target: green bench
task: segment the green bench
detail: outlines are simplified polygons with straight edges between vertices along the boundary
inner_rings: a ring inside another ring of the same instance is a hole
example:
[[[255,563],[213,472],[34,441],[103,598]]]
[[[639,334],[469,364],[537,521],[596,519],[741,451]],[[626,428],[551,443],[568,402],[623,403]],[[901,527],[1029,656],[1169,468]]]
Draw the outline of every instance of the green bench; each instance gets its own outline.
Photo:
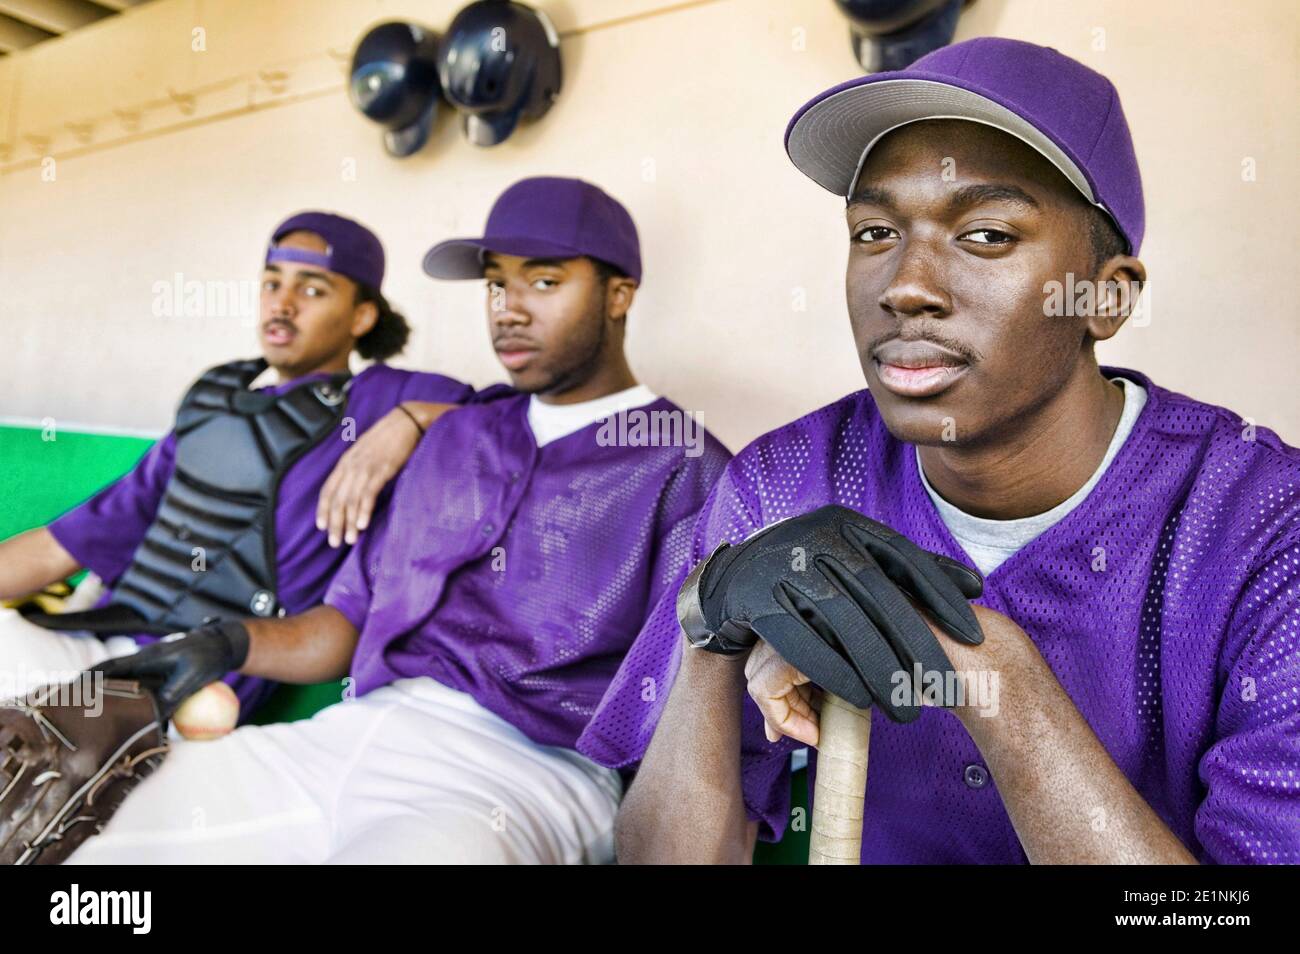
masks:
[[[8,493],[0,497],[0,540],[48,522],[130,469],[153,443],[146,438],[56,430],[53,434],[34,427],[0,425],[0,462],[8,482]],[[259,725],[307,718],[342,697],[341,681],[303,686],[281,686],[252,721]],[[807,858],[807,832],[788,832],[782,842],[772,845],[760,844],[755,853],[756,864],[804,864]],[[796,773],[792,795],[793,805],[807,808],[805,771]]]

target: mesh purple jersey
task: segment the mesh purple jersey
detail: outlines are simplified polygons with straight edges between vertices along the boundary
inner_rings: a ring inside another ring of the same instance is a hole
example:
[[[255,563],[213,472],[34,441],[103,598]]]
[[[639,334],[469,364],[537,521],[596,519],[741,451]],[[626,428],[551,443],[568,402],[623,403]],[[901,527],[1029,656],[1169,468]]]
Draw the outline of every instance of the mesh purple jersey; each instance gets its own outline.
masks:
[[[1300,863],[1300,453],[1263,428],[1253,432],[1235,414],[1153,385],[1139,372],[1104,369],[1142,383],[1150,397],[1133,431],[1094,490],[1078,507],[988,575],[981,603],[1011,618],[1024,629],[1120,769],[1169,828],[1202,861]],[[937,514],[920,481],[914,449],[890,436],[868,392],[860,391],[756,440],[730,464],[697,523],[692,560],[702,559],[721,541],[739,541],[762,525],[830,503],[846,505],[895,528],[924,548],[970,563]],[[1013,863],[1027,860],[977,748],[952,713],[926,708],[917,722],[902,726],[874,713],[862,854],[863,863]],[[577,747],[606,765],[623,766],[641,759],[666,700],[682,646],[671,593],[652,614]],[[744,801],[766,840],[781,835],[789,812],[789,739],[767,743],[756,706],[745,697],[742,766]]]
[[[332,576],[347,555],[348,547],[329,548],[327,535],[316,529],[315,516],[319,491],[347,447],[403,400],[461,404],[475,395],[472,387],[442,375],[406,371],[374,364],[353,378],[343,421],[331,434],[296,460],[281,480],[275,518],[278,594],[288,613],[300,613],[320,603]],[[175,433],[169,433],[152,447],[130,472],[48,526],[55,538],[80,564],[96,573],[110,589],[102,603],[111,599],[111,585],[123,574],[157,513],[165,488],[174,470],[176,446]],[[257,678],[233,674],[226,678],[241,698],[241,717],[246,717],[271,694],[277,684]],[[321,374],[265,389],[268,393],[280,393],[309,379],[329,377]],[[143,643],[155,641],[157,637],[142,635],[136,641]]]
[[[687,566],[696,516],[731,455],[707,434],[701,454],[689,457],[682,447],[602,446],[599,422],[538,447],[527,422],[528,397],[514,395],[471,405],[444,416],[430,429],[398,481],[390,508],[340,570],[325,598],[361,631],[352,671],[360,694],[402,678],[426,676],[467,693],[540,744],[572,747],[653,605],[672,588]],[[662,397],[641,409],[649,413],[682,412]]]

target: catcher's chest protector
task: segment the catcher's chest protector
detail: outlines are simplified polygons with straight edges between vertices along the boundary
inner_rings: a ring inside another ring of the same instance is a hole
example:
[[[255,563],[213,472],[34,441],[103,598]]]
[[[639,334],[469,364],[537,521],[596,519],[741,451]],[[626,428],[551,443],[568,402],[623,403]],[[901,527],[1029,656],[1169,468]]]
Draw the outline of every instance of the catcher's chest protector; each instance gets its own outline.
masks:
[[[161,718],[153,695],[134,681],[107,679],[91,685],[88,680],[43,688],[23,702],[0,705],[0,864],[59,864],[85,841],[102,829],[134,787],[157,768],[167,754],[166,723]]]
[[[99,632],[172,632],[191,629],[215,619],[285,615],[277,596],[275,517],[279,485],[289,466],[333,431],[345,412],[349,380],[346,374],[303,384],[278,395],[249,391],[248,386],[266,367],[265,360],[232,362],[209,370],[193,385],[180,406],[176,421],[176,464],[155,519],[135,553],[132,563],[113,587],[113,604],[98,610],[39,618],[36,622],[59,629],[88,629]]]

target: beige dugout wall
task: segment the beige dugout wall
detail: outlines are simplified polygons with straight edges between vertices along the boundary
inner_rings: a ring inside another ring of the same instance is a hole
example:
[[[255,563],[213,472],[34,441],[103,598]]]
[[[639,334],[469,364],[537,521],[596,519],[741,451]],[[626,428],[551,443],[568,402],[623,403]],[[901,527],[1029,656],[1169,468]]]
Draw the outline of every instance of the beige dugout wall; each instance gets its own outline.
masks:
[[[478,283],[433,283],[419,272],[420,254],[435,239],[476,232],[499,189],[531,174],[576,174],[600,183],[630,205],[642,233],[647,277],[632,314],[631,355],[642,380],[693,410],[733,449],[767,429],[862,386],[844,312],[842,205],[792,170],[780,145],[786,119],[809,95],[858,73],[844,21],[830,0],[538,0],[562,32],[567,84],[549,118],[492,151],[470,147],[446,114],[427,150],[406,161],[391,160],[344,96],[344,63],[367,24],[404,17],[441,29],[461,4],[456,0],[160,0],[0,62],[0,416],[156,432],[165,428],[182,387],[205,365],[255,351],[252,320],[214,298],[203,315],[167,314],[173,284],[255,282],[265,234],[285,212],[308,206],[341,210],[377,227],[390,253],[388,292],[417,329],[401,365],[445,371],[481,385],[501,378],[483,331],[483,289]],[[1297,183],[1300,11],[1292,0],[1247,0],[1229,13],[1215,0],[979,0],[963,17],[958,39],[991,33],[1050,44],[1106,73],[1118,84],[1135,136],[1147,190],[1151,320],[1102,348],[1103,361],[1143,368],[1164,385],[1224,404],[1300,444],[1300,318],[1293,294],[1300,201]]]

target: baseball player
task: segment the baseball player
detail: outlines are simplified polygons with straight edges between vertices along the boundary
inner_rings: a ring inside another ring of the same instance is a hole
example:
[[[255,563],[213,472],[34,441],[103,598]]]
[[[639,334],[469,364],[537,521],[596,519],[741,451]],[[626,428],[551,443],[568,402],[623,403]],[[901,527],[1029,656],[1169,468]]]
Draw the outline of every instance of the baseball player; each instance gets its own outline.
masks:
[[[1300,451],[1229,411],[1162,388],[1138,371],[1098,366],[1093,345],[1115,336],[1134,306],[1129,291],[1142,281],[1143,196],[1135,154],[1117,91],[1103,76],[1051,49],[1007,39],[978,38],[936,51],[902,71],[865,76],[826,91],[799,110],[787,129],[786,149],[800,171],[847,200],[847,305],[868,387],[755,440],[731,462],[696,525],[693,561],[777,521],[835,503],[886,525],[930,553],[977,568],[985,578],[975,614],[984,637],[960,641],[929,621],[964,687],[989,686],[993,693],[937,691],[909,725],[873,714],[861,857],[867,863],[1299,862],[1300,850]],[[652,614],[578,747],[607,766],[642,766],[622,808],[618,842],[621,861],[743,861],[758,838],[777,839],[788,824],[791,751],[819,741],[813,687],[764,641],[730,655],[685,643],[670,596]],[[1052,292],[1071,280],[1094,296],[1060,310]],[[809,616],[809,633],[834,631],[839,624]]]
[[[685,569],[694,519],[730,455],[681,409],[637,383],[624,356],[624,330],[642,269],[637,232],[627,209],[593,185],[576,179],[538,178],[519,181],[498,197],[482,238],[443,241],[424,258],[427,273],[443,279],[487,279],[488,332],[515,389],[446,414],[428,431],[395,484],[392,500],[337,573],[321,606],[281,619],[253,619],[204,627],[102,666],[109,676],[133,676],[156,684],[164,716],[197,688],[229,670],[289,683],[349,676],[354,695],[303,722],[239,728],[218,741],[180,743],[156,773],[143,781],[104,830],[72,855],[72,862],[572,862],[608,860],[621,777],[578,754],[573,746],[650,609]]]
[[[87,567],[109,585],[100,605],[90,612],[24,617],[14,610],[0,608],[0,672],[11,675],[0,695],[19,695],[59,673],[76,672],[174,631],[192,628],[209,619],[299,612],[317,604],[374,506],[375,496],[408,457],[422,432],[448,404],[466,401],[474,389],[442,375],[397,370],[381,363],[403,349],[410,330],[381,294],[385,256],[378,237],[355,221],[323,212],[303,212],[286,219],[273,233],[262,275],[260,327],[261,361],[236,361],[207,371],[182,401],[176,426],[128,474],[54,522],[0,543],[0,598],[19,598]],[[274,690],[274,682],[231,674],[245,717]],[[351,352],[377,362],[352,378],[347,371]],[[269,367],[279,379],[265,388],[249,389]]]

